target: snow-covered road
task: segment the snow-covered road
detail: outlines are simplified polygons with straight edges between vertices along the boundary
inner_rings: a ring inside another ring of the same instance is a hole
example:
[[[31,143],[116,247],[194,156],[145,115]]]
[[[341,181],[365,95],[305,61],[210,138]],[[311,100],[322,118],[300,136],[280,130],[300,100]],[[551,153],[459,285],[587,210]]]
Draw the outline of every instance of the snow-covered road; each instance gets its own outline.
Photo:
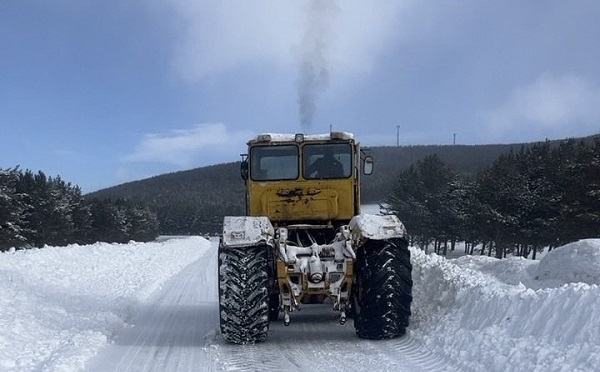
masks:
[[[215,283],[217,249],[205,249],[202,256],[173,277],[140,307],[138,314],[131,321],[131,325],[115,336],[114,343],[97,355],[86,367],[86,371],[104,372],[109,371],[185,371],[214,370],[214,359],[210,354],[210,348],[205,347],[209,339],[213,339],[218,325],[218,295]]]
[[[218,336],[217,243],[213,241],[213,247],[169,281],[142,306],[138,314],[131,321],[132,325],[116,335],[114,343],[98,354],[86,367],[86,371],[94,372],[119,371],[284,371],[289,370],[368,371],[436,371],[453,370],[441,357],[425,351],[408,337],[396,340],[376,341],[361,340],[356,337],[351,321],[344,326],[339,325],[337,313],[328,305],[305,305],[302,310],[293,314],[293,324],[286,328],[281,321],[271,323],[268,342],[243,346],[227,344]]]
[[[217,245],[198,236],[150,243],[76,245],[0,253],[0,371],[20,372],[131,371],[285,371],[308,370],[349,371],[448,371],[475,372],[536,371],[597,372],[600,358],[600,239],[583,240],[549,252],[541,261],[512,258],[498,260],[483,256],[467,256],[450,260],[412,248],[413,276],[413,316],[406,336],[395,340],[372,341],[356,338],[351,320],[344,327],[338,324],[337,315],[329,306],[307,305],[293,314],[291,326],[285,328],[281,322],[271,323],[268,341],[259,344],[242,346],[226,344],[218,333],[217,276]]]

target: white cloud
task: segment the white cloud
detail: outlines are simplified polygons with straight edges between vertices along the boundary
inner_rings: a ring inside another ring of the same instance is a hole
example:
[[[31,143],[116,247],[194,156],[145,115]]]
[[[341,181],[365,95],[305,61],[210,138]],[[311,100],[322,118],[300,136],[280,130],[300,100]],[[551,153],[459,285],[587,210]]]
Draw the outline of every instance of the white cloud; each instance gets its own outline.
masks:
[[[502,134],[513,130],[532,129],[539,129],[551,131],[570,130],[578,127],[578,132],[588,130],[592,131],[597,130],[600,123],[600,88],[577,76],[569,75],[557,77],[545,74],[531,84],[516,88],[511,94],[506,103],[495,109],[483,113],[482,116],[485,121],[489,132],[495,134]]]
[[[174,67],[180,76],[189,80],[198,80],[216,72],[223,72],[244,64],[262,64],[295,71],[302,49],[302,41],[311,22],[308,18],[309,1],[256,0],[252,1],[225,1],[172,0],[168,3],[173,7],[181,22],[180,30],[183,35],[178,35],[174,59]],[[345,0],[337,2],[338,12],[330,12],[331,36],[328,58],[331,62],[332,74],[345,76],[349,74],[368,72],[372,67],[375,59],[392,37],[397,37],[398,29],[396,22],[399,11],[410,2]]]
[[[245,144],[252,135],[246,131],[234,132],[229,132],[223,123],[209,123],[207,124],[199,124],[190,129],[177,129],[161,134],[146,134],[139,142],[134,153],[128,155],[124,158],[124,162],[150,162],[172,164],[180,167],[195,166],[211,164],[214,160],[213,155],[231,155],[231,161],[238,160],[233,157],[245,149]],[[205,157],[209,162],[201,160]]]

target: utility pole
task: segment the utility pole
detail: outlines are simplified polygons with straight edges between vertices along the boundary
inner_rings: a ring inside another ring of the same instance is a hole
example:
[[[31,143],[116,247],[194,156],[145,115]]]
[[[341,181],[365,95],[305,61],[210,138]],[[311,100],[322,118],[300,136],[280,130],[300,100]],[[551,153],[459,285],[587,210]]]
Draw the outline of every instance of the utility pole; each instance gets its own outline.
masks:
[[[398,125],[396,126],[397,130],[397,147],[399,147],[399,135],[400,125]]]
[[[454,133],[453,136],[453,145],[456,145],[456,133]]]

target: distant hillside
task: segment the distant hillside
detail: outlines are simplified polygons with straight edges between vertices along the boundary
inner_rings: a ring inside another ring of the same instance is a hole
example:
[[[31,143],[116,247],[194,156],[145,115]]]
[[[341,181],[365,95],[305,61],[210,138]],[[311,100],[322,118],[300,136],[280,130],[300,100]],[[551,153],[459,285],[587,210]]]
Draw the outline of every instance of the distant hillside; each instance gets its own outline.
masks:
[[[114,200],[121,198],[140,201],[154,209],[157,213],[163,234],[188,234],[211,233],[220,231],[223,215],[238,215],[244,213],[243,181],[240,177],[240,162],[216,165],[161,175],[146,179],[127,183],[97,191],[86,195],[86,198],[110,199]]]
[[[113,199],[123,198],[141,201],[156,210],[161,224],[161,232],[165,234],[216,233],[221,230],[222,217],[226,215],[239,215],[244,213],[244,186],[240,174],[240,162],[233,162],[161,175],[100,190],[86,195],[86,198]],[[475,174],[489,165],[501,154],[507,152],[512,148],[518,150],[523,145],[477,145],[469,146],[461,145],[431,146],[372,147],[366,150],[375,157],[375,170],[373,174],[362,179],[362,203],[376,203],[382,201],[390,190],[399,173],[414,163],[428,155],[437,154],[441,160],[459,172],[466,174]]]

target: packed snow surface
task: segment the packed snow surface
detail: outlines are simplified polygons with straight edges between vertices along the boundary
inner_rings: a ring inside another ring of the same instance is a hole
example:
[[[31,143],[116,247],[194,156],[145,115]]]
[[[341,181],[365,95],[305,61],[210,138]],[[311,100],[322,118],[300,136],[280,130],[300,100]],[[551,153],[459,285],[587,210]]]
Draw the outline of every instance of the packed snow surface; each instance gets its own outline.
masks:
[[[273,321],[267,342],[254,345],[240,346],[225,344],[218,331],[217,274],[216,243],[196,236],[150,243],[76,245],[0,253],[0,371],[155,371],[242,370],[468,371],[597,371],[600,364],[600,239],[583,240],[552,250],[539,261],[514,258],[499,260],[484,256],[465,256],[451,260],[411,247],[414,285],[411,324],[407,335],[396,340],[372,341],[356,339],[351,320],[344,327],[336,323],[336,314],[326,305],[308,305],[292,315],[292,324],[288,327]]]

